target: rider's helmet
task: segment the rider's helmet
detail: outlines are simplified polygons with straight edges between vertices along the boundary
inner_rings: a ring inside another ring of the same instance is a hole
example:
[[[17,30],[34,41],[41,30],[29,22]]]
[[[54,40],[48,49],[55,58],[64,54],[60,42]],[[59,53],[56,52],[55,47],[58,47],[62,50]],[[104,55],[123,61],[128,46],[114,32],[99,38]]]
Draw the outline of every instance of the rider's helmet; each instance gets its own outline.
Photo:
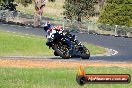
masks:
[[[44,25],[44,30],[47,31],[50,27],[51,29],[51,25],[50,22],[46,22]]]

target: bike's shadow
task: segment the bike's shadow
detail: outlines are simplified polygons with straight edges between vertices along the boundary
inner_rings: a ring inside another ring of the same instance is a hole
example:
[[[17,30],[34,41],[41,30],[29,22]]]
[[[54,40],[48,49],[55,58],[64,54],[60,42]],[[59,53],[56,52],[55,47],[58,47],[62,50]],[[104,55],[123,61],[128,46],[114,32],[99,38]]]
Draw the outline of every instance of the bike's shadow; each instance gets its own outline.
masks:
[[[70,58],[68,59],[64,59],[58,56],[53,56],[55,57],[50,57],[47,59],[59,60],[81,60],[81,58],[75,57]]]

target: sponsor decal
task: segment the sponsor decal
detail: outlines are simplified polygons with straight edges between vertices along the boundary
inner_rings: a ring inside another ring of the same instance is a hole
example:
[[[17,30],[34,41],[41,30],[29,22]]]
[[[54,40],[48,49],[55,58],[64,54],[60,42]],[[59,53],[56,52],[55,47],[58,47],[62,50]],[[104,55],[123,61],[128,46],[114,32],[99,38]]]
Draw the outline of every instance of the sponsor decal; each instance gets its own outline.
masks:
[[[79,85],[90,84],[92,83],[95,84],[93,83],[98,84],[105,84],[103,83],[108,84],[117,84],[126,83],[130,83],[131,79],[131,76],[128,74],[86,74],[85,70],[81,67],[83,66],[80,66],[79,69],[79,71],[76,77],[76,80]]]

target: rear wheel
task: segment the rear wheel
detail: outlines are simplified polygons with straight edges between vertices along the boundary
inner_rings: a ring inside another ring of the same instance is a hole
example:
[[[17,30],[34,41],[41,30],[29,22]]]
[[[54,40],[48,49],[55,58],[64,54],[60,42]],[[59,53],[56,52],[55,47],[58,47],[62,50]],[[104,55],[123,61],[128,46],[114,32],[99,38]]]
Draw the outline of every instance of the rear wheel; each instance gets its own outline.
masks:
[[[61,57],[65,59],[69,59],[70,57],[69,50],[67,45],[64,45],[59,42],[59,43],[54,45],[54,49],[57,54]]]

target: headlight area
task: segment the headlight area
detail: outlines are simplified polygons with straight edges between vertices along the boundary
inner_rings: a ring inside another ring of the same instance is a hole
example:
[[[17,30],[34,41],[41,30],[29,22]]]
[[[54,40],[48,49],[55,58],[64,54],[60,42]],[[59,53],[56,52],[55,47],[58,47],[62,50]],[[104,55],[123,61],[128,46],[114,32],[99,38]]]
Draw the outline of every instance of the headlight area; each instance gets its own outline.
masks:
[[[54,35],[51,35],[52,40],[54,37]]]

